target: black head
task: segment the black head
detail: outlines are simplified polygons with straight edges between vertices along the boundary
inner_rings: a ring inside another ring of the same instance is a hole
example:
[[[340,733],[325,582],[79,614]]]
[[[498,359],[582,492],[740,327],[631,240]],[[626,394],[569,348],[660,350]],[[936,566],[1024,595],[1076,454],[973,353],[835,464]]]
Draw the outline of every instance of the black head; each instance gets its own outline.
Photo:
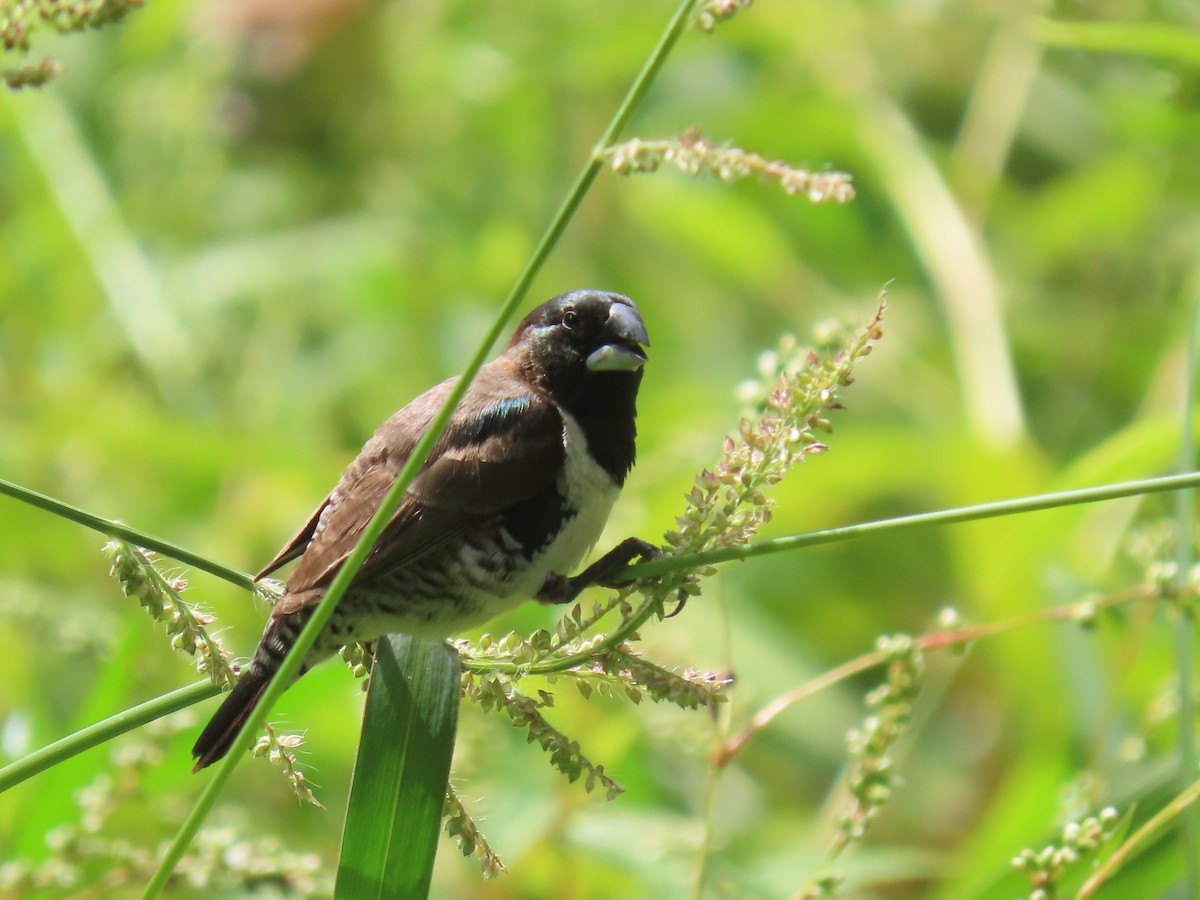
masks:
[[[522,366],[530,380],[570,408],[572,395],[586,386],[614,390],[630,385],[636,390],[646,358],[643,348],[649,341],[639,310],[632,300],[620,294],[593,290],[578,290],[552,298],[532,311],[519,325],[509,345],[523,356]]]
[[[552,298],[531,312],[519,325],[509,345],[508,353],[516,355],[525,378],[575,417],[587,433],[593,455],[612,457],[601,461],[620,483],[632,464],[636,394],[641,381],[649,339],[640,313],[634,301],[620,294],[596,290],[578,290]]]

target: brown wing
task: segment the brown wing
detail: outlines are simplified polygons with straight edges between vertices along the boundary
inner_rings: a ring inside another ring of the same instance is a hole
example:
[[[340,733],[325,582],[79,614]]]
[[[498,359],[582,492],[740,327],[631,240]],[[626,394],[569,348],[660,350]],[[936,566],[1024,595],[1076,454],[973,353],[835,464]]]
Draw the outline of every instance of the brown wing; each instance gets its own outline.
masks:
[[[456,538],[500,511],[552,489],[562,463],[562,419],[552,402],[529,392],[524,383],[494,363],[482,370],[421,473],[413,482],[356,580],[368,580],[407,563]],[[288,593],[296,594],[327,584],[346,559],[419,438],[452,387],[453,381],[435,387],[388,420],[368,443],[312,519],[280,553],[266,571],[302,553],[301,561],[287,582]]]

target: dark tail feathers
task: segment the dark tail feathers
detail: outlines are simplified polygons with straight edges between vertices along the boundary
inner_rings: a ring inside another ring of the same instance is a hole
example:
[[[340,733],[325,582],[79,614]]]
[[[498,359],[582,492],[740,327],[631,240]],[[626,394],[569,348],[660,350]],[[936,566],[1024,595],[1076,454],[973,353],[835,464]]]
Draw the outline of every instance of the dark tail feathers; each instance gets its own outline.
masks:
[[[311,615],[311,609],[302,609],[294,612],[273,616],[269,621],[250,665],[245,669],[238,682],[202,732],[192,750],[192,756],[198,759],[192,771],[197,772],[225,756],[231,748],[247,718],[262,698],[267,686]],[[300,670],[300,674],[304,673],[311,663],[311,657]]]
[[[271,672],[252,664],[245,671],[238,682],[201,733],[192,750],[192,754],[197,760],[192,772],[197,772],[224,757],[232,746],[248,716],[258,703],[271,679]]]

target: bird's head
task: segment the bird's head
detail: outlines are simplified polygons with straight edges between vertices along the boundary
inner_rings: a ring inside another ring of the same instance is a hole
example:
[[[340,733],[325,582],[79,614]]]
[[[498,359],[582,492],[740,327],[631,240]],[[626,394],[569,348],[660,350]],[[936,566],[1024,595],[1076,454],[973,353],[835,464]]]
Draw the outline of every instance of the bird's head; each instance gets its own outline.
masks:
[[[644,348],[649,340],[640,312],[632,300],[620,294],[596,290],[577,290],[553,298],[533,310],[519,325],[509,345],[509,351],[520,355],[522,369],[530,381],[570,409],[593,391],[628,395],[631,401],[636,393],[646,359]]]

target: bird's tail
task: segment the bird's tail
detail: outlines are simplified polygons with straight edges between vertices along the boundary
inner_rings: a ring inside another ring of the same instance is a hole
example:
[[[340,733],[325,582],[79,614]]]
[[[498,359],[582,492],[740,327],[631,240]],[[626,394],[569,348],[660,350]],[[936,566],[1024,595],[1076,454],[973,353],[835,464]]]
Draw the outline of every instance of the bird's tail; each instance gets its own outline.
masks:
[[[309,611],[272,617],[250,664],[201,733],[192,749],[192,754],[196,761],[193,772],[197,772],[222,758],[229,752],[248,717],[260,701],[266,689],[309,617]],[[306,664],[301,670],[301,674],[308,669]]]
[[[192,772],[197,772],[222,758],[227,754],[248,716],[257,705],[270,682],[272,673],[262,670],[251,663],[202,732],[192,749],[192,755],[197,759]]]

